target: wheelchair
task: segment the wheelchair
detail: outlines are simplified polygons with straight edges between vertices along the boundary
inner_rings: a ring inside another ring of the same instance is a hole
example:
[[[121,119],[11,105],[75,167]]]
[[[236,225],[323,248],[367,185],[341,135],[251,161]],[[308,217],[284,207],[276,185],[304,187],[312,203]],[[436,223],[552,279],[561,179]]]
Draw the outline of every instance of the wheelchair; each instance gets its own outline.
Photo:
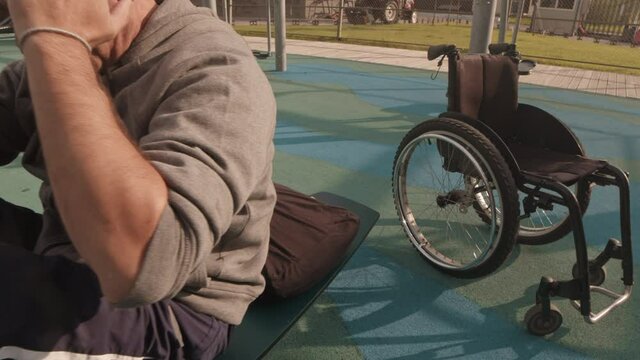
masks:
[[[567,298],[589,324],[595,323],[630,298],[633,281],[629,185],[628,174],[605,161],[588,158],[579,140],[569,128],[552,115],[534,106],[518,103],[518,77],[531,71],[535,63],[521,59],[514,44],[491,44],[490,54],[462,55],[454,45],[431,46],[428,51],[428,60],[440,58],[439,65],[448,58],[448,111],[421,123],[408,132],[399,145],[394,160],[392,186],[395,205],[403,228],[411,243],[430,264],[444,273],[461,278],[475,278],[490,274],[504,263],[516,243],[532,245],[547,244],[573,232],[576,260],[572,270],[572,279],[560,281],[543,276],[536,293],[535,305],[527,311],[524,321],[530,333],[541,336],[555,332],[562,324],[562,314],[551,302],[552,297]],[[588,206],[592,186],[606,186],[613,185],[619,188],[621,240],[609,239],[605,249],[594,259],[588,259],[582,216]],[[601,286],[606,276],[604,265],[611,259],[620,260],[623,272],[624,292],[620,294]],[[592,312],[591,292],[603,294],[613,300],[599,312]]]

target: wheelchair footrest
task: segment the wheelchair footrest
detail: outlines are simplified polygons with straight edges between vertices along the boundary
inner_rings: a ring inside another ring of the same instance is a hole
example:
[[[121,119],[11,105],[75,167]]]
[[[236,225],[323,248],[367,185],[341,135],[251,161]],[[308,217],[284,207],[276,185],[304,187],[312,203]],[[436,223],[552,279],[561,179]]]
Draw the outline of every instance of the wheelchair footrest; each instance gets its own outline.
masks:
[[[624,292],[620,294],[606,288],[593,285],[589,287],[591,292],[599,293],[614,299],[612,303],[600,311],[596,313],[591,312],[587,315],[584,316],[585,321],[591,324],[598,322],[612,310],[625,302],[629,299],[631,294],[632,286],[625,286]],[[581,310],[581,306],[579,301],[575,300],[571,300],[571,304],[579,311]]]

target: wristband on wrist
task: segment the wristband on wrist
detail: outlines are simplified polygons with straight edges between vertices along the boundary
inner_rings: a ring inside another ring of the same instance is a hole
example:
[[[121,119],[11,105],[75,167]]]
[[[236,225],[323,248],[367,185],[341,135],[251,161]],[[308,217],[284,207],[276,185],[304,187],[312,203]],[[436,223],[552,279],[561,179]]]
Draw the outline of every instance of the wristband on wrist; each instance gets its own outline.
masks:
[[[92,51],[92,47],[84,38],[77,34],[73,32],[66,30],[58,28],[52,27],[34,27],[24,31],[21,36],[18,40],[18,47],[22,50],[24,44],[27,39],[32,35],[41,32],[45,32],[58,34],[72,38],[81,42],[90,54]]]

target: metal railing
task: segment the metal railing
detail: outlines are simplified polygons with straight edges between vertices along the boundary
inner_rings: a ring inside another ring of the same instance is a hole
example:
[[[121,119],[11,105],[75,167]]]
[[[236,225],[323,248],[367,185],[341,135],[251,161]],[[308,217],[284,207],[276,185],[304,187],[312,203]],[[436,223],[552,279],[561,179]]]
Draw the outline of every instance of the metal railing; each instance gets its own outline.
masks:
[[[470,4],[463,0],[346,0],[341,4],[340,0],[292,0],[286,2],[287,22],[287,37],[292,38],[325,41],[336,41],[361,44],[425,50],[428,46],[443,43],[455,43],[463,49],[469,45],[472,15]],[[640,30],[640,24],[635,22],[640,15],[614,18],[605,21],[603,16],[596,18],[590,11],[600,11],[598,0],[525,0],[522,4],[523,17],[517,26],[517,17],[509,16],[507,24],[507,41],[511,41],[514,30],[519,30],[518,41],[520,52],[543,63],[640,75]],[[243,35],[266,36],[267,23],[266,0],[232,0],[233,25]],[[625,15],[640,9],[639,0],[633,0],[633,6],[622,8]],[[512,0],[510,15],[516,14],[520,8],[519,0]],[[619,0],[618,6],[624,5],[631,0]],[[224,12],[218,7],[218,14],[223,17]]]

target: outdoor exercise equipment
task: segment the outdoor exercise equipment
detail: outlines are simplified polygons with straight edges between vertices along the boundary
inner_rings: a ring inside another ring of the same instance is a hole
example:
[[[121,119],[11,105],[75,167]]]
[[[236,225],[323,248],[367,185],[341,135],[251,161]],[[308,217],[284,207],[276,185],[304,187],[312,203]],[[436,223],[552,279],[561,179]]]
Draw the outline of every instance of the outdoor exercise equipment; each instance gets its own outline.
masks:
[[[541,336],[555,332],[562,324],[562,315],[551,303],[551,297],[568,298],[588,323],[595,323],[630,297],[633,279],[630,215],[629,181],[626,173],[605,161],[587,158],[579,140],[568,127],[552,115],[534,106],[518,103],[518,75],[529,73],[535,64],[530,61],[522,61],[514,44],[496,44],[489,46],[490,54],[462,55],[454,45],[432,46],[428,51],[428,60],[448,58],[448,111],[436,118],[422,122],[409,131],[398,147],[393,167],[393,195],[402,226],[410,241],[422,256],[438,270],[457,277],[474,278],[492,273],[506,260],[516,243],[536,245],[555,241],[572,231],[577,261],[572,269],[573,279],[560,281],[547,277],[542,278],[536,294],[535,305],[526,313],[525,322],[530,333]],[[621,240],[610,239],[604,251],[592,260],[588,258],[582,216],[589,203],[591,187],[613,185],[619,188]],[[618,293],[600,286],[606,277],[604,266],[611,259],[621,260],[624,290]],[[592,312],[591,293],[600,293],[614,300],[598,312]]]

